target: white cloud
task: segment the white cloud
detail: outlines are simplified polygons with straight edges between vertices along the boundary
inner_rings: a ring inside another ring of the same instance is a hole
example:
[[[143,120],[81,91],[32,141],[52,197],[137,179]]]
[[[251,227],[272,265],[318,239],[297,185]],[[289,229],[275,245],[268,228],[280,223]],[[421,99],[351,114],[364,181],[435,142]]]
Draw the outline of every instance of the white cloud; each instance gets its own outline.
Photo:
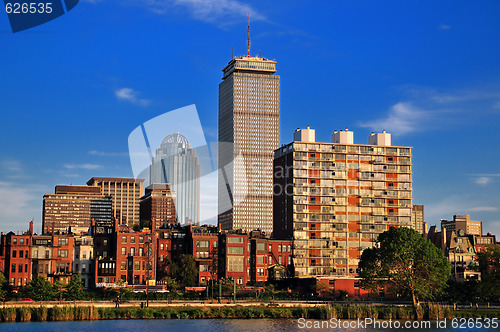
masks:
[[[86,164],[64,164],[64,167],[67,169],[81,169],[92,170],[101,168],[101,165],[85,163]]]
[[[159,15],[165,15],[180,9],[186,10],[192,17],[193,19],[209,23],[213,23],[220,26],[227,25],[237,21],[241,21],[249,13],[252,20],[266,20],[265,16],[255,9],[250,4],[236,0],[133,0],[125,1],[121,0],[116,2],[123,5],[132,5],[140,7]],[[87,2],[96,4],[104,0],[84,0]]]
[[[108,152],[93,150],[89,151],[90,156],[91,155],[109,157],[127,157],[130,155],[126,152]]]
[[[115,90],[115,95],[118,99],[122,101],[126,101],[139,106],[145,107],[149,105],[150,104],[150,100],[144,99],[139,98],[140,93],[130,88],[120,88],[122,89]]]
[[[1,162],[1,168],[4,170],[11,172],[20,172],[22,171],[22,167],[20,162],[16,160],[6,160]]]
[[[142,0],[141,2],[147,6],[148,10],[160,14],[164,14],[170,11],[172,8],[179,7],[185,8],[191,15],[194,19],[206,22],[224,25],[220,23],[229,23],[226,21],[239,17],[245,17],[249,12],[252,20],[261,20],[265,19],[263,15],[258,12],[248,4],[237,0]]]
[[[405,103],[401,102],[394,105],[390,110],[388,115],[384,118],[362,123],[360,125],[363,127],[370,128],[377,131],[386,130],[395,135],[405,135],[416,131],[423,130],[423,128],[433,115],[432,112],[422,110],[414,106],[410,103]]]
[[[474,182],[479,185],[487,185],[487,184],[491,183],[492,179],[489,177],[481,176],[481,177],[476,178]]]
[[[451,26],[450,25],[442,24],[439,26],[440,31],[441,30],[450,30],[451,28]]]
[[[16,182],[10,182],[0,181],[0,228],[4,233],[10,231],[22,231],[28,229],[28,223],[32,218],[36,218],[41,215],[40,204],[41,203],[43,194],[40,194],[46,189],[36,185],[31,185],[25,188]]]
[[[28,177],[20,161],[16,160],[7,159],[0,162],[0,174],[1,174],[7,179],[19,179],[26,178]]]
[[[493,212],[498,211],[498,209],[497,207],[485,206],[479,206],[475,207],[472,207],[467,209],[467,211],[474,212]]]

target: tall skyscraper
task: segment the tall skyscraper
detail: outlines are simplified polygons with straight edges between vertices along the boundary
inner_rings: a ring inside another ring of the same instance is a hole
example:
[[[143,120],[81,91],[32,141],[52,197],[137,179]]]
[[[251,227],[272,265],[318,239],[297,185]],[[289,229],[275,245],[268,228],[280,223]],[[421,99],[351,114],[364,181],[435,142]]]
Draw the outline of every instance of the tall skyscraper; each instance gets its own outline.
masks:
[[[170,184],[170,189],[176,194],[176,202],[175,209],[177,213],[177,221],[181,224],[198,224],[200,220],[200,168],[198,160],[186,137],[178,133],[174,133],[165,137],[157,150],[152,162],[150,169],[150,184],[165,183]]]
[[[385,132],[370,135],[368,145],[354,144],[352,131],[333,132],[331,143],[320,143],[315,141],[315,133],[313,129],[308,128],[295,131],[293,142],[276,150],[274,199],[274,233],[277,238],[294,238],[294,263],[295,277],[323,277],[332,281],[337,289],[355,289],[358,264],[362,251],[375,245],[379,234],[387,230],[392,226],[401,227],[411,227],[412,191],[412,158],[411,147],[391,146],[391,135]]]
[[[218,222],[224,230],[236,229],[251,230],[260,229],[271,235],[273,227],[272,214],[273,161],[275,149],[279,148],[280,116],[280,77],[276,75],[275,62],[264,58],[250,56],[250,47],[249,42],[247,56],[233,58],[223,70],[223,80],[219,86],[219,181]],[[236,160],[236,155],[241,157]]]

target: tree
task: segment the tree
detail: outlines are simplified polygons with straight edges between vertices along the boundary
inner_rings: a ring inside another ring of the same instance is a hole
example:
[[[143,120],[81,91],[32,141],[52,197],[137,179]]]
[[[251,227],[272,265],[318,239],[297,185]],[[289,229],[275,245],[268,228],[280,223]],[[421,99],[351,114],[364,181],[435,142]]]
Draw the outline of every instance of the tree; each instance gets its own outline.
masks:
[[[121,300],[126,300],[132,292],[132,289],[127,287],[125,280],[121,279],[115,282],[118,287],[117,291],[116,289],[117,295],[118,296],[119,296]]]
[[[362,288],[375,291],[389,283],[391,291],[399,295],[411,297],[415,309],[417,308],[419,300],[431,300],[441,293],[446,286],[451,270],[450,264],[442,252],[438,248],[416,231],[403,226],[402,228],[393,228],[379,235],[378,247],[364,250],[359,265]]]
[[[496,245],[491,245],[493,246],[488,246],[485,250],[478,255],[479,265],[481,272],[481,282],[479,285],[479,291],[483,298],[489,301],[500,301],[500,246]]]
[[[4,301],[6,296],[8,292],[6,289],[6,284],[8,284],[6,279],[3,273],[1,271],[0,274],[0,300]]]
[[[172,264],[172,275],[177,281],[185,286],[193,286],[197,285],[198,281],[198,270],[196,266],[196,262],[193,256],[188,254],[184,254],[180,256],[178,261]]]
[[[79,300],[83,299],[84,296],[83,283],[79,274],[73,274],[69,282],[65,287],[67,291],[65,295],[65,298],[69,300]]]
[[[57,299],[60,301],[62,300],[63,294],[67,292],[66,285],[63,281],[59,280],[58,280],[53,283],[52,282],[53,293],[57,295]]]
[[[26,295],[30,298],[36,301],[46,301],[54,299],[56,296],[53,286],[48,280],[41,276],[38,276],[30,281],[27,286],[26,291]]]

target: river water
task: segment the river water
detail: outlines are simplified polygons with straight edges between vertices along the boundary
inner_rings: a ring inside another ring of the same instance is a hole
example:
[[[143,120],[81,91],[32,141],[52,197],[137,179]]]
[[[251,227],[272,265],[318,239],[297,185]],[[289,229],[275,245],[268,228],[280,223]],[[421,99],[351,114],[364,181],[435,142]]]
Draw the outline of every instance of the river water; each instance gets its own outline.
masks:
[[[46,331],[63,332],[87,332],[91,331],[110,332],[151,332],[174,331],[186,332],[199,331],[206,332],[219,331],[242,332],[255,332],[276,331],[280,332],[309,331],[336,331],[340,330],[353,331],[400,331],[404,330],[405,321],[378,321],[377,329],[372,325],[366,326],[363,319],[360,326],[357,321],[323,321],[288,319],[199,319],[167,319],[165,320],[122,320],[63,322],[40,322],[18,323],[0,323],[0,331],[19,332],[42,332]],[[477,323],[470,322],[469,326],[462,324],[462,328],[451,328],[452,322],[448,319],[446,328],[441,324],[441,328],[437,327],[438,322],[434,321],[428,322],[431,328],[423,328],[413,329],[413,331],[491,331],[500,329],[493,329],[477,328]],[[421,322],[411,322],[410,324],[426,324]],[[460,321],[454,321],[457,325]],[[397,329],[398,323],[401,327]]]

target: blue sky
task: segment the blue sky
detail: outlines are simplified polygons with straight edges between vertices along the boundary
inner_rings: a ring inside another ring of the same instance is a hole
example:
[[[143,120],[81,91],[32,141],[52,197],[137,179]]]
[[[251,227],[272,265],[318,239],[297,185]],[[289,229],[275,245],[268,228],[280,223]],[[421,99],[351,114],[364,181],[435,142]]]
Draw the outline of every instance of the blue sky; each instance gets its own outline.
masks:
[[[83,184],[92,176],[132,177],[127,144],[128,134],[143,122],[174,109],[196,103],[207,141],[217,140],[218,85],[221,80],[221,70],[230,59],[233,46],[235,55],[246,54],[246,15],[250,11],[252,23],[252,53],[276,60],[281,82],[281,143],[290,143],[294,129],[308,125],[317,130],[317,141],[328,141],[332,130],[348,127],[355,132],[355,143],[366,143],[370,131],[386,129],[393,134],[393,144],[414,146],[414,204],[425,204],[427,222],[432,225],[455,214],[469,213],[472,219],[484,221],[484,230],[500,235],[500,157],[498,151],[500,115],[500,1],[490,1],[305,1],[165,0],[86,0],[65,15],[44,25],[16,34],[12,34],[6,15],[0,15],[1,64],[0,107],[2,118],[0,165],[0,230],[26,230],[28,220],[35,219],[35,229],[40,229],[43,193],[52,193],[56,184]]]

